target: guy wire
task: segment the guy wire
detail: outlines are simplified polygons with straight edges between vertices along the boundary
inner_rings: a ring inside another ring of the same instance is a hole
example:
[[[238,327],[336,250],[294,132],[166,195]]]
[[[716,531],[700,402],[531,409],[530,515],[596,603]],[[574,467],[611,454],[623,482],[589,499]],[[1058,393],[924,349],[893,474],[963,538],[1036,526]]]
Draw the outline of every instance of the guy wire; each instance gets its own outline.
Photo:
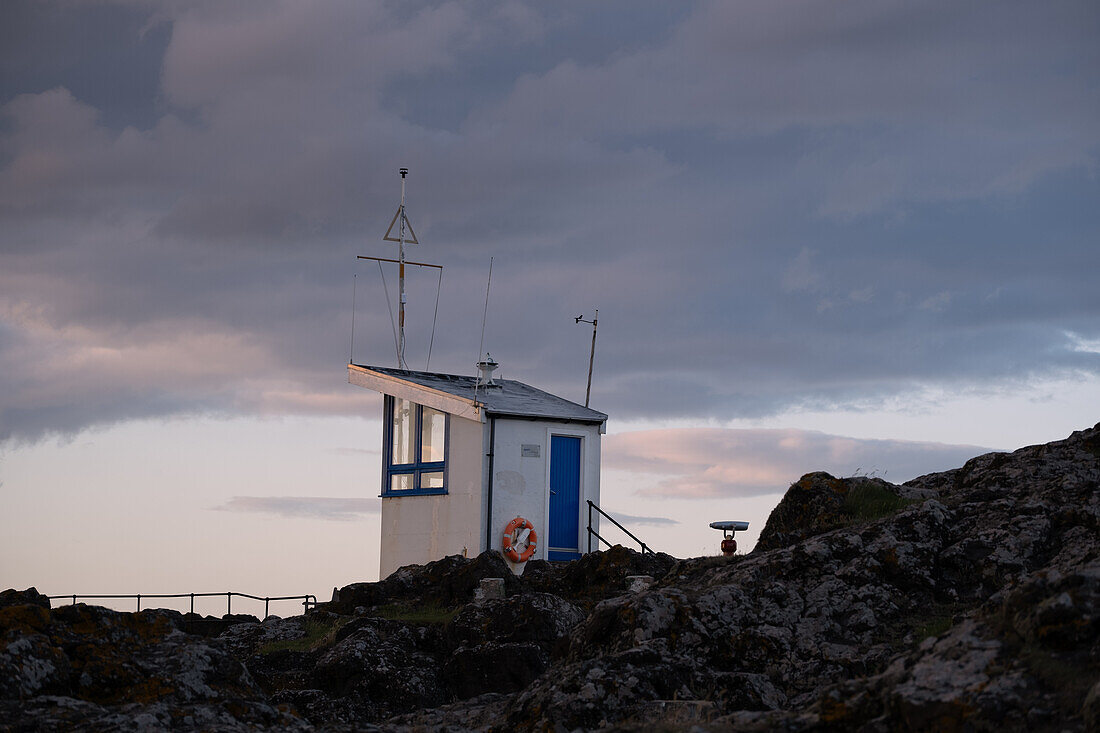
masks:
[[[437,285],[437,294],[435,304],[435,308],[433,316],[433,324],[429,346],[428,354],[426,364],[425,371],[429,371],[431,353],[434,342],[434,335],[436,327],[438,308],[441,286],[442,268],[439,268],[439,275]]]
[[[379,260],[378,265],[385,292],[387,306],[391,322],[391,327],[393,331],[395,346],[395,350],[397,351],[399,360],[400,360],[400,349],[398,342],[397,332],[393,314],[392,307],[388,293],[388,288],[382,267]]]

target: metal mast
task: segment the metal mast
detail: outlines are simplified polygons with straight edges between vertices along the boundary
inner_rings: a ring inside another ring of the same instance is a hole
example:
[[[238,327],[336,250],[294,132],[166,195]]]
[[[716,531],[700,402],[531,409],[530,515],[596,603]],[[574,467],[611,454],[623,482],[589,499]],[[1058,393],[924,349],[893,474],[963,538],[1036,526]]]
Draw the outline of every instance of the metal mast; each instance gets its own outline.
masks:
[[[596,339],[596,333],[598,322],[598,308],[592,320],[587,320],[583,318],[583,314],[575,318],[575,323],[579,324],[581,322],[589,323],[593,326],[589,365],[588,366],[588,375],[586,393],[585,407],[589,406],[590,395],[593,364]]]
[[[400,168],[401,184],[401,200],[399,210],[400,223],[399,236],[399,325],[398,368],[404,369],[408,368],[404,358],[405,344],[405,307],[406,303],[405,284],[405,230],[406,226],[405,203],[405,185],[408,168]]]
[[[409,369],[405,357],[405,309],[407,302],[405,283],[405,264],[421,267],[435,268],[440,270],[439,282],[441,286],[442,265],[406,261],[405,256],[405,244],[420,244],[415,232],[407,217],[405,208],[407,168],[401,167],[399,171],[401,178],[401,198],[399,206],[390,223],[382,240],[399,243],[399,256],[397,260],[386,258],[361,255],[357,258],[378,261],[383,284],[385,288],[385,278],[380,264],[386,262],[399,264],[399,320],[394,335],[397,352],[397,366],[401,369]],[[435,323],[433,318],[432,336],[434,341]],[[393,236],[395,224],[398,228],[397,236]],[[437,291],[436,317],[438,313],[438,289]],[[393,325],[392,308],[389,315]],[[389,307],[389,297],[387,289],[386,298]],[[429,345],[429,360],[431,347]]]

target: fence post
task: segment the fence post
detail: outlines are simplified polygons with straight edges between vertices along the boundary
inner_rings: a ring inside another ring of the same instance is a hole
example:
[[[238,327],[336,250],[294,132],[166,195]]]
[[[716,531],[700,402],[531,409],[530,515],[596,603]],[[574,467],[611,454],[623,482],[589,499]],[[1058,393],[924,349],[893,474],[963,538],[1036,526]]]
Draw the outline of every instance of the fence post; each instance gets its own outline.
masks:
[[[232,592],[227,592],[227,615],[231,615],[231,600]]]
[[[194,612],[194,593],[190,593],[190,612],[193,616]]]
[[[74,594],[72,597],[72,601],[73,605],[76,605],[77,601],[77,596]]]
[[[262,620],[266,620],[269,614],[269,603],[270,599],[269,597],[265,597],[265,612],[264,619]]]
[[[588,553],[592,552],[591,546],[592,538],[592,504],[591,499],[587,500],[588,506],[588,516],[587,537]]]
[[[140,612],[141,608],[141,595],[140,593],[136,595],[137,601],[137,611]]]

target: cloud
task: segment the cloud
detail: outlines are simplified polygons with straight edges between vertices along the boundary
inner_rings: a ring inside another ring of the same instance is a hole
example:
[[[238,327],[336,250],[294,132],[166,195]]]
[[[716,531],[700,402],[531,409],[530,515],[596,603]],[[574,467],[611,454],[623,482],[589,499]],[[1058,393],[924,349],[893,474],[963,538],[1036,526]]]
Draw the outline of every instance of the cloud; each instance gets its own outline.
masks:
[[[332,452],[338,455],[349,456],[355,456],[364,454],[373,455],[381,455],[380,449],[370,449],[346,447],[331,448]]]
[[[304,518],[337,521],[348,521],[359,519],[365,514],[378,514],[380,510],[379,499],[316,497],[295,497],[273,496],[265,497],[235,496],[221,506],[213,507],[212,510],[221,511],[273,514],[289,518]]]
[[[938,312],[942,311],[950,305],[952,296],[949,292],[940,292],[923,300],[917,307],[923,310]]]
[[[1068,348],[1073,351],[1094,354],[1100,354],[1100,338],[1085,338],[1075,333],[1070,332],[1066,332],[1065,336],[1069,343]]]
[[[990,450],[974,446],[891,440],[863,440],[794,429],[782,430],[701,428],[697,429],[667,429],[629,432],[605,436],[602,453],[605,470],[667,476],[653,485],[639,487],[635,493],[647,497],[682,498],[708,498],[749,497],[782,492],[803,473],[822,470],[841,476],[873,475],[898,483],[929,472],[947,470],[961,465],[970,458]]]
[[[611,509],[607,509],[608,513],[618,521],[623,524],[629,525],[650,526],[670,526],[679,524],[679,521],[663,517],[638,516],[624,513]]]
[[[1066,347],[1066,331],[1096,339],[1095,169],[1100,142],[1095,3],[979,6],[857,2],[840,7],[699,2],[668,8],[607,4],[577,7],[336,2],[306,9],[294,3],[161,5],[41,4],[33,43],[8,46],[13,72],[0,85],[0,437],[28,438],[138,417],[211,411],[374,414],[374,403],[345,384],[355,254],[393,255],[380,240],[398,199],[397,166],[410,166],[409,210],[423,243],[416,256],[445,265],[432,368],[472,372],[470,345],[479,340],[487,258],[496,256],[486,343],[507,374],[574,399],[583,394],[589,343],[571,317],[601,309],[592,405],[622,418],[760,416],[807,404],[869,406],[931,386],[1013,388],[1050,376],[1100,374],[1093,352]],[[356,360],[392,364],[390,324],[375,271],[359,269]],[[420,367],[434,323],[434,274],[409,274],[409,357]],[[120,100],[116,70],[129,58],[144,65]],[[72,24],[96,31],[74,52]]]
[[[792,261],[785,273],[782,280],[782,288],[788,292],[812,291],[819,281],[820,277],[813,269],[812,261],[813,253],[809,248],[803,247]]]
[[[88,425],[164,414],[243,411],[253,414],[369,414],[376,412],[377,396],[362,391],[348,392],[340,374],[326,380],[301,376],[295,379],[276,367],[280,360],[274,351],[244,331],[230,331],[217,322],[195,319],[160,319],[134,326],[59,324],[42,309],[19,301],[4,309],[0,301],[0,383],[5,395],[0,402],[0,440],[14,436],[27,438],[58,430],[76,431]]]

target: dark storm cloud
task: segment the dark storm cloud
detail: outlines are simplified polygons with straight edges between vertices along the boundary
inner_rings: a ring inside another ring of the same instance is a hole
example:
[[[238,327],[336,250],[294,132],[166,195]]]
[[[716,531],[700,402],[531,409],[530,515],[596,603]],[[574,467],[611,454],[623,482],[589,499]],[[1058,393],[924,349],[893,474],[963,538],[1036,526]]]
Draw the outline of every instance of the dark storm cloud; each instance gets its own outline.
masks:
[[[1100,140],[1095,5],[847,3],[642,5],[398,4],[335,2],[169,5],[110,3],[7,5],[4,12],[32,39],[5,45],[0,118],[0,436],[34,435],[138,416],[205,410],[353,412],[367,404],[343,383],[349,345],[351,274],[359,271],[356,360],[391,364],[391,328],[376,269],[354,260],[354,254],[394,255],[379,239],[397,204],[397,166],[411,167],[409,211],[422,242],[409,256],[445,264],[432,368],[467,373],[476,355],[488,257],[496,256],[486,341],[506,373],[578,399],[583,392],[589,333],[571,318],[599,307],[601,324],[592,402],[618,417],[766,415],[796,405],[864,405],[927,385],[1005,386],[1032,378],[1100,373],[1100,355],[1076,346],[1098,338],[1096,166]],[[433,273],[410,274],[410,364],[421,366],[430,334],[436,284]]]
[[[155,124],[159,111],[160,62],[169,38],[170,23],[159,22],[154,5],[73,2],[45,3],[35,0],[7,0],[0,11],[0,98],[5,101],[20,93],[36,93],[63,86],[99,110],[102,122],[111,129],[119,130],[129,125],[144,128]]]

